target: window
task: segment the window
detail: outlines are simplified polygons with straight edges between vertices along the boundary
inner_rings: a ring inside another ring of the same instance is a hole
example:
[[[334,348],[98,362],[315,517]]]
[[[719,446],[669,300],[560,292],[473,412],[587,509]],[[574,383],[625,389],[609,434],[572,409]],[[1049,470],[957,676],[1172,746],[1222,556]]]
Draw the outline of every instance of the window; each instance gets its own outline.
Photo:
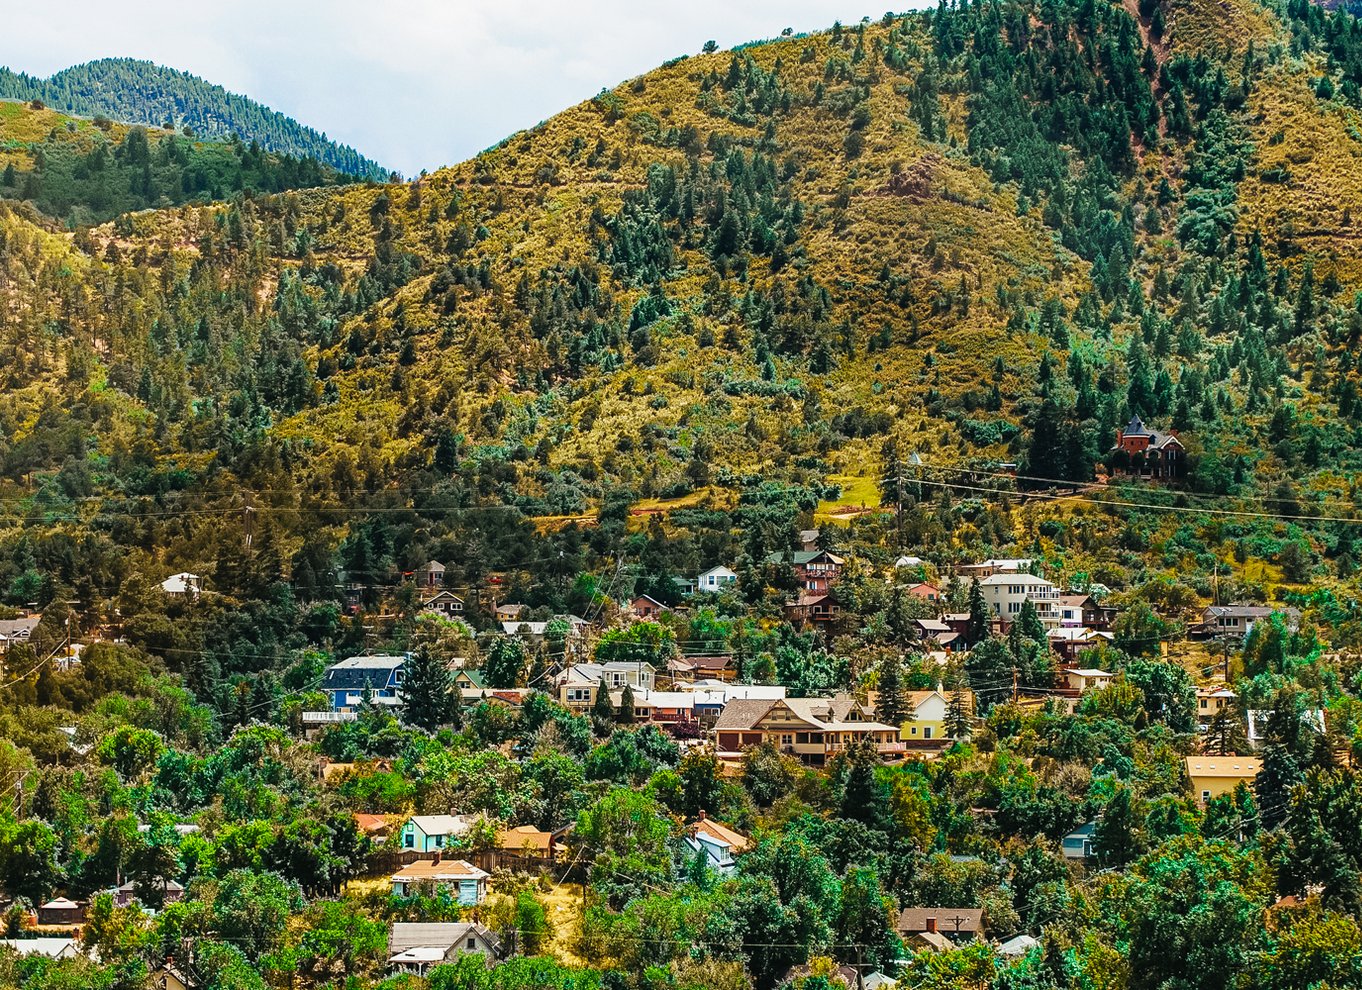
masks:
[[[470,936],[467,940],[467,945],[466,943],[467,950],[471,952],[476,950],[476,941],[475,937]]]
[[[929,726],[923,726],[923,739],[932,739],[932,728]]]
[[[443,848],[445,840],[445,835],[434,835],[435,845],[438,848]]]
[[[413,833],[409,831],[404,834],[404,843],[403,841],[404,848],[414,848],[415,844],[415,837]]]
[[[1201,795],[1201,800],[1203,804],[1208,803],[1211,798],[1211,792],[1208,790],[1202,790]]]

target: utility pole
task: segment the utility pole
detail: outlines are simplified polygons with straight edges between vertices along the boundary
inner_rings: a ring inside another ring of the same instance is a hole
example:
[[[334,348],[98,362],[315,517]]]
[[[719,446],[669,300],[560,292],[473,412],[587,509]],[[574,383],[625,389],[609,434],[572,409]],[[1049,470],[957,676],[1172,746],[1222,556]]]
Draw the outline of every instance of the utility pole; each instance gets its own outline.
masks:
[[[1019,671],[1015,664],[1012,669],[1012,699],[1015,705],[1019,699]]]

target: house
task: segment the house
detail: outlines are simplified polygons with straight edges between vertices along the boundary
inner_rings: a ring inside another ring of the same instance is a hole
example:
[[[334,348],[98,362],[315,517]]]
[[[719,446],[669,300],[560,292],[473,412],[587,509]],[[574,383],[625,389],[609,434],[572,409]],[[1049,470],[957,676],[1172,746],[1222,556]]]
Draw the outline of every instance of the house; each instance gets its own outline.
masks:
[[[990,559],[976,563],[957,564],[953,569],[955,574],[962,578],[976,578],[982,580],[995,575],[1007,573],[1016,574],[1025,572],[1032,567],[1034,560],[1030,558],[1017,558],[1013,559]]]
[[[1080,696],[1088,691],[1108,687],[1113,681],[1116,675],[1094,668],[1064,668],[1057,673],[1057,688]]]
[[[800,592],[795,599],[784,604],[784,611],[787,619],[794,625],[804,625],[810,623],[825,623],[834,620],[840,613],[840,608],[830,594],[820,593]]]
[[[332,665],[325,670],[321,690],[327,693],[330,698],[332,710],[340,712],[357,710],[367,690],[375,704],[400,705],[400,694],[405,656],[358,656]]]
[[[473,906],[482,903],[487,893],[488,873],[463,860],[442,860],[437,853],[435,860],[410,863],[390,876],[394,896],[405,897],[411,896],[426,888],[443,889],[454,895],[460,905]]]
[[[767,555],[764,563],[791,566],[803,591],[812,595],[825,595],[840,576],[844,563],[843,558],[825,550],[803,551],[778,551]]]
[[[389,956],[388,965],[391,974],[407,973],[424,976],[432,966],[453,962],[461,955],[478,955],[490,962],[501,958],[504,952],[501,940],[489,929],[477,923],[397,923],[392,924],[388,947]]]
[[[500,623],[518,620],[528,611],[528,606],[524,604],[514,603],[509,603],[496,606],[495,611],[495,618]]]
[[[462,617],[465,611],[465,604],[462,598],[447,590],[440,590],[439,592],[424,600],[422,604],[422,610],[439,614],[447,618]]]
[[[400,849],[425,853],[441,851],[470,832],[474,819],[468,816],[442,814],[438,815],[419,815],[410,817],[403,826],[400,835]]]
[[[1111,643],[1114,639],[1113,633],[1105,632],[1098,632],[1085,627],[1061,627],[1047,629],[1047,639],[1052,650],[1068,663],[1074,663],[1083,651],[1100,645]]]
[[[485,677],[479,669],[461,668],[453,674],[453,687],[459,691],[462,699],[478,698],[491,690],[486,683]]]
[[[1000,944],[997,948],[999,955],[1009,959],[1016,959],[1026,955],[1040,946],[1041,942],[1032,936],[1022,933]]]
[[[392,819],[387,815],[354,812],[353,816],[358,830],[377,844],[381,844],[387,841],[392,832]]]
[[[739,685],[717,680],[696,681],[686,686],[690,689],[694,699],[695,712],[698,720],[711,728],[727,704],[734,700],[760,700],[773,701],[785,698],[786,688],[778,685]]]
[[[177,966],[173,958],[167,958],[163,964],[149,974],[149,986],[154,990],[194,990],[198,986],[185,971]]]
[[[1247,715],[1247,740],[1254,750],[1259,750],[1268,740],[1268,726],[1271,712],[1266,710],[1248,710]],[[1325,712],[1321,709],[1306,709],[1301,712],[1303,726],[1323,737],[1326,733]]]
[[[633,694],[634,720],[641,722],[653,722],[665,726],[677,726],[695,722],[694,693],[685,691],[674,691],[666,692],[641,689]],[[612,706],[617,712],[621,706],[623,689],[610,691]]]
[[[901,909],[895,929],[906,941],[923,934],[936,934],[949,936],[957,940],[967,940],[982,934],[982,908],[931,907],[913,907]]]
[[[502,851],[526,856],[552,860],[557,852],[556,833],[540,830],[532,825],[522,825],[500,830],[497,837],[497,848]]]
[[[900,729],[900,738],[911,746],[939,748],[950,742],[946,728],[950,700],[940,689],[906,692],[906,699],[913,716],[911,720],[905,722]],[[972,710],[972,696],[966,693],[966,710]]]
[[[1192,791],[1203,805],[1213,798],[1232,793],[1241,782],[1251,787],[1261,767],[1261,762],[1258,758],[1231,756],[1222,757],[1208,756],[1185,757],[1186,772],[1191,784]]]
[[[185,888],[175,880],[162,878],[159,883],[154,884],[149,892],[153,895],[152,900],[159,894],[162,906],[168,906],[179,902],[185,898]],[[114,890],[114,902],[116,907],[127,907],[135,901],[143,903],[143,893],[136,882],[130,880]]]
[[[655,671],[649,664],[611,661],[604,663],[585,663],[571,664],[555,677],[559,702],[570,709],[581,711],[589,709],[595,700],[597,690],[603,680],[609,690],[622,690],[627,683],[635,693],[653,690],[655,683]]]
[[[736,679],[737,673],[736,662],[732,656],[682,656],[668,662],[667,668],[674,681],[683,682],[693,682],[699,680],[715,680],[730,682]]]
[[[58,897],[45,903],[38,908],[38,920],[40,925],[63,926],[77,925],[84,922],[86,909],[84,904],[72,901],[63,897]]]
[[[187,572],[183,572],[171,576],[163,581],[160,586],[163,592],[170,597],[195,599],[202,593],[202,578],[198,575]]]
[[[719,565],[703,572],[696,577],[692,593],[719,593],[737,581],[737,573],[725,566]]]
[[[900,741],[898,728],[871,720],[861,705],[847,694],[833,698],[786,698],[779,700],[735,700],[728,703],[717,719],[714,729],[717,751],[721,757],[735,758],[744,749],[771,740],[784,752],[795,756],[811,766],[823,766],[829,758],[859,743],[869,742],[881,756],[902,755],[907,747]]]
[[[1009,572],[994,574],[979,581],[983,597],[991,612],[1009,624],[1016,620],[1025,602],[1031,600],[1044,624],[1058,626],[1059,615],[1055,608],[1060,595],[1059,589],[1051,582],[1035,575]]]
[[[1157,479],[1177,479],[1185,472],[1185,449],[1175,430],[1164,432],[1146,427],[1138,416],[1134,416],[1123,430],[1118,430],[1108,458],[1112,474]]]
[[[1269,618],[1280,611],[1288,631],[1295,631],[1298,627],[1301,612],[1294,608],[1276,609],[1264,606],[1242,605],[1212,606],[1204,609],[1201,623],[1190,628],[1188,632],[1204,637],[1246,638],[1256,623]]]
[[[934,585],[927,583],[917,583],[906,588],[906,592],[911,596],[921,600],[933,602],[940,601],[942,597],[942,592]]]
[[[725,825],[708,818],[702,809],[698,819],[686,826],[682,841],[688,859],[703,852],[707,866],[724,876],[732,875],[736,866],[736,857],[749,849],[752,843],[749,838]]]
[[[35,938],[0,938],[0,946],[14,950],[18,956],[41,956],[52,959],[60,959],[73,958],[85,954],[77,940],[71,938],[53,937],[39,937]]]
[[[1109,629],[1117,611],[1114,607],[1101,605],[1089,594],[1062,594],[1056,599],[1055,606],[1059,614],[1059,625],[1063,628],[1087,627],[1097,630]]]
[[[648,595],[644,594],[636,597],[630,604],[630,609],[637,618],[648,620],[652,620],[657,618],[664,612],[669,610],[667,606]]]
[[[821,533],[820,529],[815,528],[813,529],[801,530],[798,534],[798,541],[802,550],[808,552],[812,552],[818,550],[818,543]]]
[[[28,642],[34,629],[38,626],[41,620],[41,616],[29,616],[13,619],[0,619],[0,654],[7,652],[10,647],[17,644]]]
[[[445,579],[446,567],[441,562],[433,560],[424,564],[413,573],[415,582],[420,588],[435,589],[443,588]]]
[[[896,569],[909,568],[916,568],[925,566],[927,562],[923,558],[912,555],[904,555],[897,558],[894,565]]]
[[[518,619],[500,622],[503,632],[507,635],[520,637],[535,646],[544,641],[549,621],[527,621]],[[580,639],[590,624],[587,620],[573,615],[555,616],[555,620],[560,619],[568,624],[567,639],[572,640]]]
[[[1196,690],[1198,720],[1209,723],[1226,708],[1232,708],[1237,700],[1238,695],[1223,684],[1218,686],[1203,687]]]
[[[1093,839],[1096,826],[1096,822],[1089,822],[1080,826],[1064,836],[1061,841],[1061,852],[1065,859],[1077,861],[1088,861],[1095,858]]]

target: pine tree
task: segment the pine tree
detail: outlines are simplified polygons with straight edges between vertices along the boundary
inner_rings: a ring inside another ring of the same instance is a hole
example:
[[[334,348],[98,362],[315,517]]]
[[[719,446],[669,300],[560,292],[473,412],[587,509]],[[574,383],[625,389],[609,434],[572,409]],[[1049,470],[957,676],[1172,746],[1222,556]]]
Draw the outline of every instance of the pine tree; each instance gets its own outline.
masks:
[[[968,709],[963,692],[958,686],[951,694],[948,705],[946,715],[945,729],[948,736],[955,740],[967,739],[971,733],[971,727]]]
[[[969,621],[967,626],[966,637],[970,648],[977,646],[989,637],[991,630],[991,624],[988,607],[983,595],[981,586],[977,578],[971,581],[968,600]]]
[[[632,725],[635,720],[635,705],[632,687],[626,683],[623,688],[619,707],[616,718],[619,725]]]
[[[892,649],[884,655],[880,665],[876,709],[876,720],[888,725],[901,726],[908,718],[903,685],[903,668],[902,657]]]
[[[591,710],[591,718],[598,735],[608,735],[614,725],[615,711],[611,700],[608,685],[603,677],[598,686]]]
[[[453,676],[447,663],[436,656],[428,646],[424,644],[418,647],[404,666],[402,719],[405,723],[430,732],[453,722]]]

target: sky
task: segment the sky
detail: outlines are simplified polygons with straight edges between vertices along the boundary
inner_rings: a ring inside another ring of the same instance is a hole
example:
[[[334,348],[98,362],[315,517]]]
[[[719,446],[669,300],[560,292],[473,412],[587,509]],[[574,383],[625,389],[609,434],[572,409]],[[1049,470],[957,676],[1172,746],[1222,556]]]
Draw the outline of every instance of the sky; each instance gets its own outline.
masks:
[[[464,160],[513,133],[677,55],[697,52],[709,38],[724,47],[778,35],[783,29],[814,30],[885,13],[864,8],[865,0],[685,0],[679,4],[646,0],[406,0],[49,0],[41,4],[12,4],[0,36],[0,64],[43,77],[71,65],[103,57],[131,56],[185,70],[266,104],[407,175]]]

